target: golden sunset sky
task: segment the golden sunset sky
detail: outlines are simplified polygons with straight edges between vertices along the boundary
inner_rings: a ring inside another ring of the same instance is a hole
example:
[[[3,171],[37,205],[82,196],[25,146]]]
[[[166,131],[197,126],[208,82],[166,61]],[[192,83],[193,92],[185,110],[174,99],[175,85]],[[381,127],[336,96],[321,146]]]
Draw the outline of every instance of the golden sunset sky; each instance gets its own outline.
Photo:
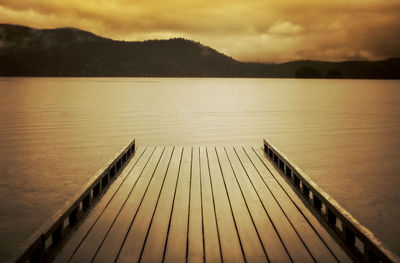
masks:
[[[0,0],[0,23],[19,24],[39,28],[74,27],[89,31],[102,36],[120,40],[168,39],[174,37],[184,37],[212,47],[241,61],[267,62],[283,62],[304,59],[336,61],[359,59],[377,60],[400,56],[400,0],[337,0],[333,1],[319,0],[184,0],[35,0]]]

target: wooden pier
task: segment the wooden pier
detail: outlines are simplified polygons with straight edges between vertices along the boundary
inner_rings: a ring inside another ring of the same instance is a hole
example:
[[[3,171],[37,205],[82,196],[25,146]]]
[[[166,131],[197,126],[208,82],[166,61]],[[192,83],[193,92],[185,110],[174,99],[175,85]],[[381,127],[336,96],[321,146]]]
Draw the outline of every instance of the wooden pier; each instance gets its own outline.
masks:
[[[264,147],[140,147],[135,150],[134,141],[126,147],[89,182],[82,192],[26,243],[16,261],[61,262],[349,262],[353,261],[376,262],[399,262],[398,257],[383,246],[368,230],[363,227],[270,143],[264,140]]]

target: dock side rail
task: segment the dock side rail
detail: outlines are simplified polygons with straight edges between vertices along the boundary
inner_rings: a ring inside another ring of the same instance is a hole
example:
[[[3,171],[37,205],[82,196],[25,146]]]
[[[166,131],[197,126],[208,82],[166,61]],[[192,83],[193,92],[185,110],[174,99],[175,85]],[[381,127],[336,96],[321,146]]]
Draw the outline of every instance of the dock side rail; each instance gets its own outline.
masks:
[[[55,252],[69,232],[88,211],[91,206],[106,189],[109,184],[120,172],[134,154],[135,152],[135,141],[134,139],[125,146],[111,159],[93,176],[89,180],[76,195],[75,195],[43,225],[14,253],[15,257],[11,262],[47,262],[53,257]]]
[[[357,221],[353,216],[342,207],[330,196],[315,183],[295,164],[284,154],[280,150],[265,139],[264,140],[264,153],[272,162],[276,166],[278,171],[289,181],[298,194],[305,199],[308,206],[311,210],[323,224],[328,231],[333,235],[352,258],[355,262],[400,262],[400,258],[394,253],[384,246],[382,242],[377,239],[371,231]]]

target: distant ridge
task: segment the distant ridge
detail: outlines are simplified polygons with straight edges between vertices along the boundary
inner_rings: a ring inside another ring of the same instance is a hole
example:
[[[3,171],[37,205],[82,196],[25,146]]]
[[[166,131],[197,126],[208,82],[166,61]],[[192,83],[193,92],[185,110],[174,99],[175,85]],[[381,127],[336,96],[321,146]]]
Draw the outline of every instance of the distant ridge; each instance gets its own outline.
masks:
[[[400,59],[391,59],[383,61],[355,61],[341,62],[297,61],[280,64],[248,63],[238,61],[202,44],[193,41],[180,38],[165,40],[152,40],[136,42],[116,41],[98,36],[92,33],[73,28],[46,29],[42,30],[22,26],[6,24],[0,24],[0,76],[107,76],[174,77],[221,77],[302,78],[359,78],[382,79],[400,79]]]

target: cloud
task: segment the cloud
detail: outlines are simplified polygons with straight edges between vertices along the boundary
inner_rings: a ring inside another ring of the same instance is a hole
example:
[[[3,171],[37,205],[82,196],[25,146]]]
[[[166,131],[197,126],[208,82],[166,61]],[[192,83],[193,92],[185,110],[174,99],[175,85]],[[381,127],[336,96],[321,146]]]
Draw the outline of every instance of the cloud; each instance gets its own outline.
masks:
[[[277,0],[190,0],[186,1],[174,0],[88,0],[84,1],[78,0],[53,1],[49,0],[0,0],[0,22],[19,24],[40,28],[75,27],[90,31],[103,36],[123,40],[142,40],[158,38],[186,37],[210,46],[237,59],[245,61],[280,62],[298,59],[308,59],[338,61],[355,58],[366,59],[382,59],[392,57],[400,57],[400,2],[391,0],[338,0],[334,1],[300,0],[285,1]]]
[[[279,22],[273,25],[269,28],[267,32],[268,34],[277,35],[293,35],[301,33],[304,29],[303,27],[299,25],[295,25],[290,22],[286,21],[287,22]]]

